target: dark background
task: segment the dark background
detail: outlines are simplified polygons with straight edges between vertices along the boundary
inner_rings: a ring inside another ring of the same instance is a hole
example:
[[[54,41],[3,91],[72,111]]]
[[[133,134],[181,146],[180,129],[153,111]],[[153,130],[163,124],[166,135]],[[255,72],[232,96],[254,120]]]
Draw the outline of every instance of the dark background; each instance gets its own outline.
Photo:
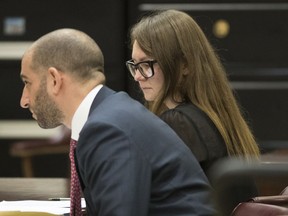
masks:
[[[129,28],[144,14],[158,8],[172,8],[184,10],[192,16],[200,25],[219,54],[225,66],[232,85],[235,89],[235,94],[252,129],[264,152],[276,148],[287,148],[288,108],[287,96],[288,90],[288,1],[249,1],[238,1],[234,0],[226,1],[218,1],[212,0],[208,1],[150,0],[65,0],[0,0],[0,42],[9,41],[34,41],[42,35],[59,28],[76,28],[85,32],[95,39],[103,51],[105,59],[105,71],[107,79],[107,85],[113,89],[126,91],[133,97],[140,100],[140,96],[137,93],[137,87],[125,68],[125,61],[130,59],[130,53],[128,35]],[[19,78],[20,68],[20,60],[14,60],[0,59],[0,78],[1,82],[0,89],[1,95],[0,120],[31,119],[30,111],[20,108],[19,103],[23,86]],[[67,155],[50,156],[35,158],[36,176],[67,176],[68,159]],[[0,140],[0,176],[21,176],[20,160],[9,156],[9,146],[15,140]],[[18,35],[7,35],[4,31],[5,20],[9,17],[21,17],[25,19],[25,33]],[[230,26],[229,34],[224,38],[216,37],[212,31],[213,27],[218,20],[226,20]]]

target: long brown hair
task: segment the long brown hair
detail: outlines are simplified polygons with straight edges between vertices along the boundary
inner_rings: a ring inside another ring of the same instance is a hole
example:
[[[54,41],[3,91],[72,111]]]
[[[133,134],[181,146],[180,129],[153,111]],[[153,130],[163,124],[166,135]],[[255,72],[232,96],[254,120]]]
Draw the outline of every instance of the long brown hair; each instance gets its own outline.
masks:
[[[131,30],[131,45],[137,41],[141,49],[148,55],[156,59],[164,75],[164,86],[162,90],[155,101],[149,103],[148,108],[159,116],[163,111],[164,100],[169,96],[175,101],[180,94],[182,100],[186,102],[191,102],[197,106],[207,114],[215,124],[222,136],[226,144],[227,150],[229,155],[241,155],[247,158],[254,156],[259,156],[259,149],[257,144],[251,131],[243,117],[233,93],[225,71],[217,55],[201,29],[191,16],[183,12],[175,10],[169,10],[165,11],[159,11],[142,18]]]

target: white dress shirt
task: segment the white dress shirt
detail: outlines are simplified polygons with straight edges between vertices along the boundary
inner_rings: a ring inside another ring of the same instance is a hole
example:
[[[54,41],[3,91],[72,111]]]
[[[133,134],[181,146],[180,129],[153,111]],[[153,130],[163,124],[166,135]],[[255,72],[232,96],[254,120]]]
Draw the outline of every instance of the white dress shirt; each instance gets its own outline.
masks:
[[[81,103],[74,114],[73,119],[72,117],[71,132],[71,138],[77,141],[78,141],[80,131],[81,131],[88,118],[88,115],[92,104],[94,99],[99,91],[103,86],[101,83],[100,85],[98,85],[93,89],[88,94]]]

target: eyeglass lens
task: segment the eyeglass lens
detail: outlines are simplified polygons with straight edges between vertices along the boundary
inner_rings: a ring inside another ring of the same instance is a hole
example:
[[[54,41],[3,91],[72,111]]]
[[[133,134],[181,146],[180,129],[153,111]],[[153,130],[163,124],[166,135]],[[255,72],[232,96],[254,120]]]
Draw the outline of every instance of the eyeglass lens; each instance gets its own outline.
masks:
[[[142,76],[143,76],[147,78],[149,78],[153,76],[153,71],[151,67],[153,67],[153,65],[149,62],[140,62],[136,64],[131,63],[133,62],[128,62],[127,65],[128,68],[133,77],[134,77],[136,73],[136,69],[137,71],[138,69]]]

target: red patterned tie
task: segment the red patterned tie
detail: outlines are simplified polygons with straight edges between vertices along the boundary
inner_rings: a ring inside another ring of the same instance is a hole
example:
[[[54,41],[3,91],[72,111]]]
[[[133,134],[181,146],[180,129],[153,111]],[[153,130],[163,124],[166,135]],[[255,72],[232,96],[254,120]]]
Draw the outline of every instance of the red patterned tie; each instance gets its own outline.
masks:
[[[70,196],[70,216],[82,216],[81,203],[81,188],[78,175],[76,169],[74,153],[77,143],[78,142],[72,139],[71,138],[70,145],[70,151],[69,155],[71,163],[71,177]]]

